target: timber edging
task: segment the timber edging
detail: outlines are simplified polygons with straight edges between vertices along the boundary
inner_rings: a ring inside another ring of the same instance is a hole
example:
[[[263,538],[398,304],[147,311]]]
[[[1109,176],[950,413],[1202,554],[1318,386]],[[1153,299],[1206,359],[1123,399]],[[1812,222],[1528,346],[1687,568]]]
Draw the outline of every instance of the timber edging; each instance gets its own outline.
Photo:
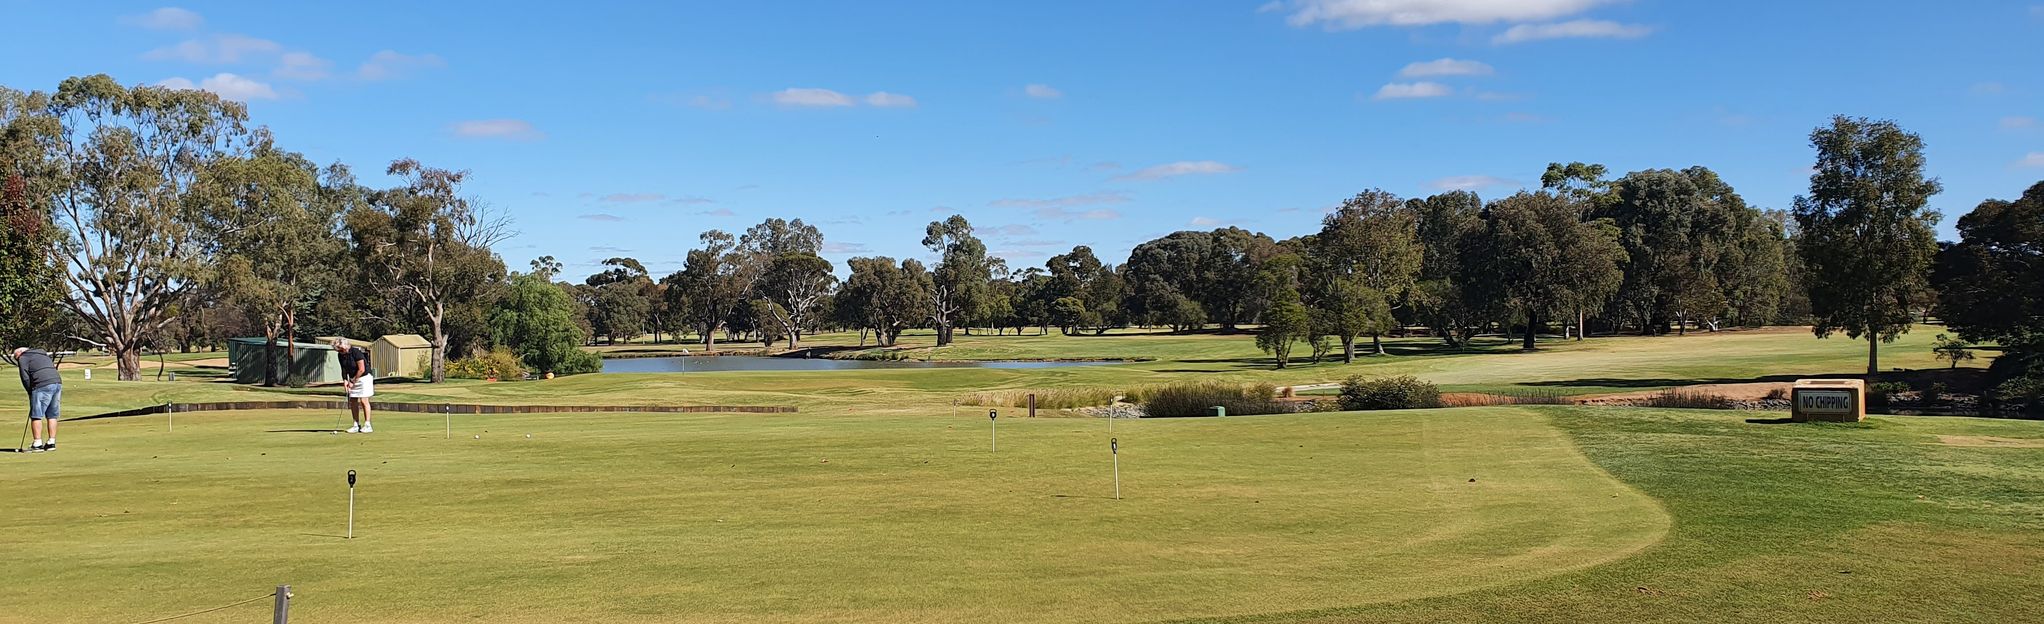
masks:
[[[799,410],[791,406],[724,406],[676,405],[609,406],[593,405],[567,406],[533,405],[492,405],[445,403],[409,403],[371,402],[372,409],[380,412],[470,414],[608,413],[793,413]],[[286,401],[256,401],[162,404],[89,416],[73,420],[98,419],[170,413],[217,411],[303,409],[345,410],[348,404],[339,400],[290,400]]]

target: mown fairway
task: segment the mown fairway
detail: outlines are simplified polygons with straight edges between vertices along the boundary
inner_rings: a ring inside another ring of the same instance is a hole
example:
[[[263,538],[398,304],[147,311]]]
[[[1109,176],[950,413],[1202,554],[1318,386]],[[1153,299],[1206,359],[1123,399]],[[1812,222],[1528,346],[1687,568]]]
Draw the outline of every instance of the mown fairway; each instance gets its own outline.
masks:
[[[800,406],[794,415],[585,414],[457,417],[449,440],[438,416],[386,414],[372,436],[329,435],[336,413],[295,411],[178,414],[174,433],[162,415],[65,423],[62,452],[0,456],[0,553],[0,622],[136,622],[255,597],[284,582],[298,591],[294,622],[1015,621],[1511,621],[1515,622],[1888,621],[2013,622],[2043,619],[2044,422],[1879,416],[1862,425],[1766,425],[1777,414],[1540,406],[1118,422],[1125,500],[1112,501],[1106,420],[1003,413],[999,453],[990,452],[985,409],[950,405],[959,394],[992,389],[1095,385],[1121,387],[1194,377],[1320,382],[1358,373],[1414,372],[1454,388],[1563,388],[1587,393],[1770,376],[1852,372],[1863,345],[1780,331],[1656,339],[1601,339],[1539,353],[1418,354],[1273,372],[1257,369],[1244,337],[977,338],[961,346],[1003,358],[1065,346],[1065,357],[1099,356],[1088,343],[1160,358],[1143,364],[1033,371],[968,369],[587,376],[529,383],[388,384],[385,399],[513,404],[771,404]],[[208,382],[85,383],[68,371],[66,395],[73,416],[164,401],[259,399],[332,390],[249,390]],[[357,540],[345,541],[346,472],[362,472]],[[266,607],[250,605],[181,622],[261,622]],[[1931,365],[1917,335],[1883,359],[1906,367]],[[0,416],[22,418],[20,394],[0,391]]]

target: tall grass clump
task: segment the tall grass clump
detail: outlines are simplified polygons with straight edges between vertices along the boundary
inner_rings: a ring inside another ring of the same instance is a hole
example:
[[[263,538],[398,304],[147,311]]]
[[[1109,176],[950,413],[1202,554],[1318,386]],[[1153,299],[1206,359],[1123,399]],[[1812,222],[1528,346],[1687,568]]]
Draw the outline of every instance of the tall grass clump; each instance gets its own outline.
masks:
[[[1433,408],[1442,406],[1441,393],[1438,386],[1409,375],[1364,380],[1360,377],[1350,377],[1342,383],[1339,403],[1344,410],[1387,410]]]
[[[1114,403],[1117,393],[1110,389],[1086,387],[1074,388],[1060,388],[1033,390],[1010,390],[979,392],[961,397],[960,404],[974,406],[1011,407],[1027,407],[1029,394],[1036,394],[1036,406],[1040,409],[1066,409],[1110,405]]]
[[[1649,397],[1646,407],[1685,409],[1734,409],[1734,402],[1725,396],[1717,394],[1677,389],[1668,389]]]
[[[1440,407],[1470,407],[1516,405],[1567,405],[1574,404],[1574,398],[1560,390],[1543,388],[1519,389],[1496,393],[1448,393],[1440,396]]]
[[[1134,393],[1148,417],[1184,417],[1212,415],[1211,407],[1222,406],[1229,415],[1250,415],[1278,413],[1285,411],[1275,398],[1276,388],[1271,384],[1245,384],[1211,382],[1184,382],[1146,388]]]

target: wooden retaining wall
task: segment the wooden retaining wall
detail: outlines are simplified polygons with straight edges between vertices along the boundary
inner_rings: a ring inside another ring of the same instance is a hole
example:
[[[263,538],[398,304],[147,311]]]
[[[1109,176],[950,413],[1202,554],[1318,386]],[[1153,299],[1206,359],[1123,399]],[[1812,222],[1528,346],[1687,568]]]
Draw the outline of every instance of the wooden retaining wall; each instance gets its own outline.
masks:
[[[628,412],[653,413],[796,413],[798,408],[790,406],[711,406],[687,405],[608,406],[490,405],[443,403],[409,403],[371,402],[372,409],[381,412],[414,413],[499,414]],[[282,400],[278,401],[256,401],[164,404],[89,416],[76,420],[190,412],[247,410],[311,409],[322,410],[346,410],[349,406],[342,400]]]

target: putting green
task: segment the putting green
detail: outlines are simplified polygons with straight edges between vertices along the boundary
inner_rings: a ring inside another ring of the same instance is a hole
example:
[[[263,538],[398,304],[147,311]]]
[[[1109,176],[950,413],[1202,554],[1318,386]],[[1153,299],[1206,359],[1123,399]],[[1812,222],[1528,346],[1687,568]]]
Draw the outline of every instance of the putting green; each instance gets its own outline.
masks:
[[[0,457],[1,534],[0,622],[137,622],[257,596],[280,583],[295,586],[295,618],[310,622],[833,621],[837,622],[1122,621],[1258,614],[1371,604],[1504,586],[1622,559],[1662,540],[1672,522],[1657,503],[1595,467],[1541,410],[1491,409],[1118,422],[1123,500],[1113,500],[1105,420],[1002,418],[996,454],[983,416],[914,413],[849,416],[823,409],[790,415],[551,414],[457,418],[451,441],[434,416],[386,415],[374,435],[328,435],[332,413],[287,411],[180,414],[173,434],[159,416],[66,423],[59,453]],[[347,469],[361,471],[355,540],[344,540]],[[267,607],[249,606],[184,621],[250,621]]]

